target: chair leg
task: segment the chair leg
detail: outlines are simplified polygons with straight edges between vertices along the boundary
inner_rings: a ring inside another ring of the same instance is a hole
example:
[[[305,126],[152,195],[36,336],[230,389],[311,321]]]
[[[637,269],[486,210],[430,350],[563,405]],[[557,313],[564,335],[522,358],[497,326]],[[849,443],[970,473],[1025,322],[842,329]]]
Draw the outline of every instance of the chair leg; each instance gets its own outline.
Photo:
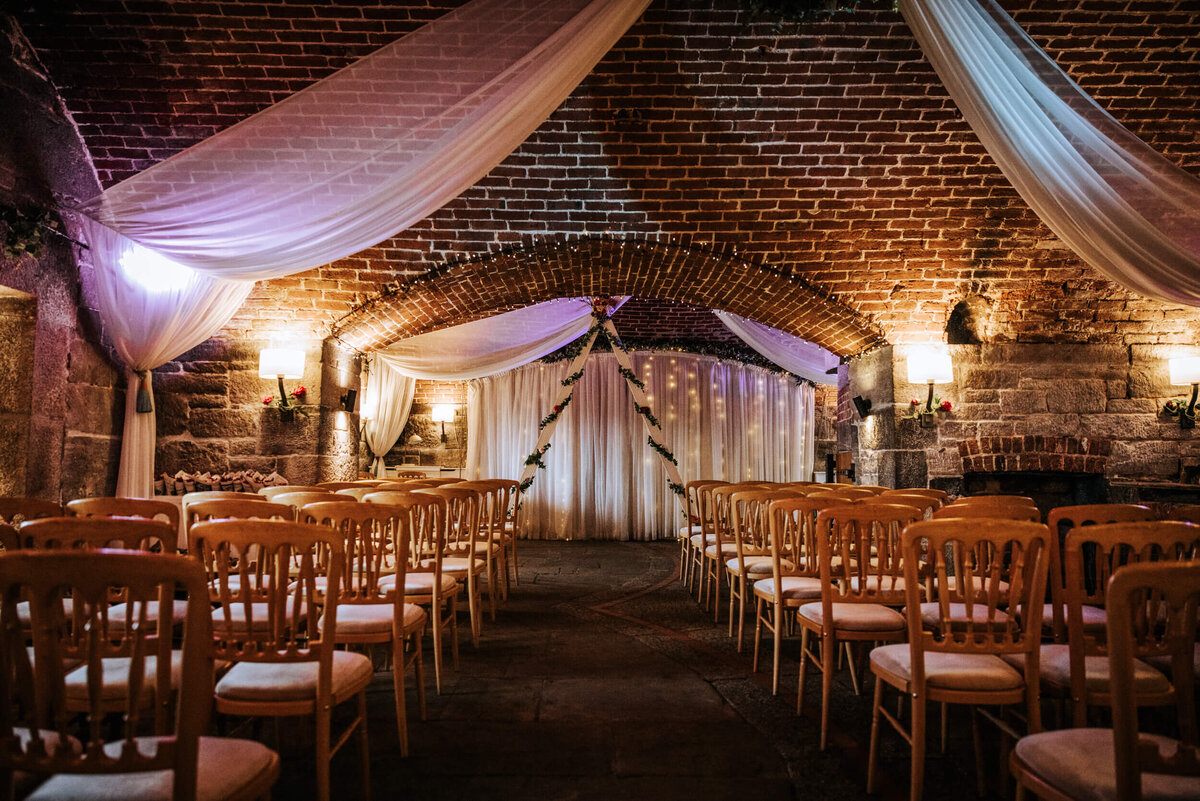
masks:
[[[772,694],[777,696],[781,664],[782,624],[783,626],[784,609],[781,603],[773,603],[773,634],[774,642],[773,663]]]
[[[882,713],[882,708],[884,683],[876,676],[872,714],[872,721],[869,744],[867,784],[867,792],[871,794],[876,793],[876,774],[878,753],[879,729]]]
[[[442,642],[442,632],[443,622],[441,606],[441,602],[431,605],[431,612],[434,617],[432,631],[435,677],[435,689],[437,694],[441,695],[442,667],[443,663]],[[453,599],[447,603],[453,605]]]
[[[370,776],[370,757],[367,724],[367,714],[366,691],[362,690],[357,697],[357,706],[360,747],[362,791],[362,798],[366,801],[370,801],[372,794]]]
[[[330,801],[330,775],[331,747],[331,711],[329,707],[319,704],[315,716],[315,745],[316,793],[318,801]]]
[[[912,739],[910,789],[910,801],[918,801],[922,798],[924,773],[926,734],[926,700],[922,697],[912,699],[911,708],[911,724],[910,731]]]
[[[836,640],[830,635],[823,635],[821,644],[822,654],[822,694],[821,721],[819,750],[824,751],[827,745],[828,723],[833,680],[835,670],[834,661],[834,656],[838,649]]]
[[[420,720],[426,721],[426,694],[423,658],[423,630],[413,635],[412,644],[415,650],[414,661],[417,685]]]
[[[450,598],[448,619],[449,617],[451,632],[451,640],[452,662],[453,668],[457,672],[459,668],[459,649],[458,644],[459,640],[457,622],[457,593]]]
[[[472,643],[474,647],[478,649],[481,624],[480,618],[481,612],[481,597],[474,570],[468,573],[467,582],[468,606]]]
[[[404,652],[405,637],[401,635],[393,638],[393,650],[392,665],[397,727],[401,757],[408,757],[408,736],[406,710],[405,683],[406,663]]]
[[[744,621],[745,615],[745,599],[748,588],[745,577],[739,577],[738,619],[737,626],[737,652],[742,653]]]
[[[735,623],[734,612],[736,591],[735,590],[735,583],[737,580],[733,574],[727,574],[729,595],[728,608],[728,635],[731,639],[734,635]]]
[[[764,607],[764,599],[756,596],[755,603],[755,613],[756,617],[752,658],[752,672],[757,674],[758,668],[760,647]]]
[[[514,528],[510,542],[511,548],[511,560],[513,575],[513,583],[515,586],[519,586],[519,573],[517,557],[517,534]]]
[[[856,696],[860,695],[861,691],[855,657],[852,647],[852,643],[848,641],[844,643],[844,648],[853,690]]]
[[[801,626],[801,652],[799,670],[798,690],[797,697],[797,715],[803,714],[803,701],[805,686],[806,668],[809,660],[808,645],[810,631],[807,627]]]

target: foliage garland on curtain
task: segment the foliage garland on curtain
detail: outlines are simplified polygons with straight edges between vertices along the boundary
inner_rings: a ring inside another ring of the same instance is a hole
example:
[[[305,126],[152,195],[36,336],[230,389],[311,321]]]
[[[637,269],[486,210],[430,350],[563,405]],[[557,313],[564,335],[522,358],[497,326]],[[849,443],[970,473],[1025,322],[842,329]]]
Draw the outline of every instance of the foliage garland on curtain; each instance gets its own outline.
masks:
[[[583,375],[585,362],[599,338],[603,338],[609,345],[618,363],[618,372],[626,381],[632,395],[634,409],[642,418],[647,437],[647,444],[663,461],[668,477],[668,486],[676,496],[682,498],[685,492],[677,458],[660,442],[662,427],[652,411],[645,394],[645,384],[634,372],[629,354],[612,324],[610,310],[612,298],[597,298],[593,300],[592,315],[594,323],[584,335],[575,341],[582,343],[574,353],[569,375],[561,381],[562,391],[551,411],[540,421],[538,442],[525,461],[518,492],[526,494],[533,484],[537,471],[546,467],[543,457],[550,447],[553,432],[562,413],[571,402],[575,386]]]

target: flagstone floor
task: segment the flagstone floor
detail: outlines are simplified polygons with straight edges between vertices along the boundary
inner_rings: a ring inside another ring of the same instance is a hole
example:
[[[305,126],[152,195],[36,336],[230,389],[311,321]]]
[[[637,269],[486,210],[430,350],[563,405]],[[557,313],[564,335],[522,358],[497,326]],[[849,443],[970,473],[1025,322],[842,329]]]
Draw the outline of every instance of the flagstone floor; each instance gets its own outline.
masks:
[[[700,610],[678,581],[676,543],[521,542],[521,582],[493,622],[485,621],[479,650],[464,642],[460,670],[444,679],[442,695],[433,693],[430,658],[428,720],[418,721],[410,692],[410,757],[399,758],[389,673],[379,673],[369,695],[372,784],[374,799],[534,799],[540,801],[639,799],[704,801],[708,799],[859,799],[865,797],[866,750],[870,720],[870,685],[856,698],[844,671],[837,677],[830,746],[824,754],[817,749],[819,679],[811,674],[804,716],[794,714],[798,643],[788,643],[781,696],[771,697],[768,673],[751,674],[749,649],[739,655],[725,629]],[[942,756],[931,740],[926,799],[957,799],[975,795],[968,720],[955,717],[950,756]],[[302,726],[285,727],[281,742],[285,765],[273,798],[298,799],[312,797],[311,749]],[[908,797],[908,752],[897,736],[886,736],[881,800]],[[333,799],[362,798],[356,739],[334,759]],[[998,759],[987,764],[994,785]]]

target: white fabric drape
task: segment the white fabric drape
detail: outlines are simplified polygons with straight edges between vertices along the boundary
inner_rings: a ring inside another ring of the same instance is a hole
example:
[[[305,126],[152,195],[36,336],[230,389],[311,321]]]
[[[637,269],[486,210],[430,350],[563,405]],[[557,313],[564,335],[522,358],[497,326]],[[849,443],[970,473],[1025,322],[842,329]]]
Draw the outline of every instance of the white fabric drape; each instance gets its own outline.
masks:
[[[119,265],[116,270],[96,269],[97,303],[118,355],[128,368],[123,438],[116,494],[125,497],[153,497],[156,414],[136,412],[137,389],[142,386],[152,393],[149,379],[140,375],[189,350],[215,334],[241,306],[253,285],[246,282],[223,281],[188,270],[183,280],[156,281],[172,266],[107,228],[84,218],[82,222],[87,232],[94,261]]]
[[[993,0],[899,0],[900,10],[956,104],[1002,172],[1044,223],[1083,260],[1130,290],[1165,301],[1200,305],[1200,180],[1172,164],[1116,121],[1061,70]]]
[[[404,430],[414,398],[416,379],[400,374],[381,359],[372,359],[369,368],[367,384],[360,408],[366,442],[374,457],[371,466],[372,474],[381,478],[386,476],[384,457],[392,448]]]
[[[591,355],[571,403],[562,416],[541,470],[522,508],[522,536],[534,538],[581,538],[642,539],[674,537],[680,523],[680,505],[668,487],[660,458],[650,450],[625,381],[616,371],[616,360],[609,352]],[[663,427],[664,445],[678,457],[684,478],[791,480],[811,479],[815,444],[813,387],[760,368],[691,354],[638,351],[631,353],[635,370],[647,386],[648,399]],[[532,365],[468,383],[468,434],[467,475],[475,477],[516,477],[536,437],[539,420],[547,413],[568,367],[568,362]]]
[[[105,325],[125,340],[117,346],[131,370],[151,370],[214,334],[230,319],[252,288],[249,280],[276,277],[317,267],[375,245],[427,216],[483,177],[545,121],[645,9],[649,0],[475,0],[246,120],[118,184],[80,207],[103,297],[100,311]],[[154,419],[127,407],[118,492],[140,497],[152,493]]]
[[[587,332],[593,323],[591,302],[583,298],[565,298],[545,302],[475,321],[408,338],[375,352],[376,356],[397,371],[413,378],[448,381],[473,379],[495,374],[529,363],[560,348]],[[628,298],[618,298],[613,310],[620,307]]]
[[[179,263],[223,278],[264,279],[314,268],[375,245],[429,215],[483,177],[540,126],[639,17],[649,0],[474,0],[288,98],[109,189],[81,210],[117,231]]]
[[[719,320],[743,342],[773,363],[794,374],[820,384],[837,384],[837,379],[826,372],[829,368],[835,368],[839,362],[838,357],[820,346],[753,320],[719,310],[714,311]]]

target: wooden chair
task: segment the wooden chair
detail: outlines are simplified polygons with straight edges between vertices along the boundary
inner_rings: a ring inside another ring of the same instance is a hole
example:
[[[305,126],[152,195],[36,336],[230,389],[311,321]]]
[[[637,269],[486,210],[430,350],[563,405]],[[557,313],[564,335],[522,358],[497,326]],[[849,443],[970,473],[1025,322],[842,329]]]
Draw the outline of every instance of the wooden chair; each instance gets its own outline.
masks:
[[[1195,693],[1192,679],[1197,641],[1197,609],[1200,604],[1200,564],[1194,561],[1183,563],[1156,562],[1131,565],[1117,569],[1107,583],[1107,638],[1113,729],[1075,728],[1032,734],[1019,740],[1009,762],[1018,783],[1016,799],[1023,801],[1027,790],[1048,801],[1081,801],[1095,799],[1135,801],[1145,798],[1182,801],[1200,798],[1200,743],[1197,735]],[[1138,716],[1137,660],[1150,655],[1171,660],[1176,678],[1173,693],[1181,739],[1139,733]]]
[[[1048,632],[1058,644],[1067,641],[1065,571],[1062,558],[1062,548],[1067,532],[1078,526],[1155,520],[1155,516],[1149,507],[1132,504],[1094,504],[1057,507],[1048,512],[1047,523],[1052,535],[1049,545],[1049,585],[1051,601],[1050,615],[1043,618],[1044,625],[1049,622]],[[1103,633],[1105,626],[1104,609],[1086,605],[1081,611],[1083,617],[1085,630],[1092,634]]]
[[[1086,709],[1088,705],[1112,706],[1111,677],[1107,670],[1107,650],[1103,632],[1085,629],[1082,607],[1088,605],[1102,609],[1106,607],[1106,591],[1109,579],[1122,566],[1139,562],[1188,560],[1200,557],[1200,526],[1178,521],[1149,521],[1085,526],[1072,529],[1067,536],[1063,552],[1066,576],[1067,645],[1045,645],[1041,653],[1043,683],[1047,689],[1062,694],[1069,693],[1073,706],[1073,722],[1076,727],[1086,726]],[[1172,681],[1140,658],[1134,661],[1133,681],[1138,706],[1162,706],[1175,702]],[[1154,656],[1135,651],[1136,656]]]
[[[519,529],[520,502],[519,481],[512,479],[488,479],[496,486],[495,495],[497,512],[501,534],[500,538],[501,544],[505,551],[504,561],[505,569],[504,577],[506,597],[509,583],[508,571],[511,567],[513,585],[519,585],[519,567],[517,551],[517,544]]]
[[[825,489],[819,492],[810,492],[808,496],[819,495],[823,496],[827,495],[844,500],[853,501],[873,497],[878,494],[871,489],[857,486],[846,485],[833,488]]]
[[[852,485],[854,489],[868,490],[874,495],[880,495],[890,490],[891,488],[879,485]]]
[[[361,502],[366,496],[375,492],[381,491],[378,486],[361,486],[359,487],[348,488],[335,491],[336,496],[344,496]]]
[[[344,489],[365,486],[357,481],[322,481],[314,485],[323,490],[334,492]],[[368,486],[375,486],[379,482],[373,482]]]
[[[1040,730],[1038,652],[1047,567],[1045,551],[1049,532],[1044,524],[1020,521],[981,520],[968,527],[951,520],[913,522],[904,531],[904,567],[908,644],[884,645],[871,651],[870,666],[877,678],[874,696],[867,785],[868,793],[875,793],[880,719],[884,718],[911,744],[910,800],[922,799],[926,740],[926,707],[928,701],[971,705],[979,715],[978,706],[1025,703],[1030,732]],[[912,699],[909,730],[883,706],[884,686],[890,686]],[[978,790],[984,795],[978,720],[973,717]],[[1000,656],[1022,656],[1023,675]],[[924,577],[931,578],[924,604],[921,590]],[[1021,613],[1007,614],[1003,606]]]
[[[905,505],[910,506],[918,510],[921,514],[922,519],[927,519],[942,506],[941,501],[933,496],[924,494],[904,493],[881,494],[874,497],[857,501],[859,503],[881,503]]]
[[[427,616],[420,605],[405,602],[404,581],[409,558],[409,517],[404,509],[378,504],[362,504],[352,501],[329,501],[310,504],[301,509],[302,522],[332,527],[345,539],[345,562],[341,584],[328,592],[336,592],[339,618],[336,642],[347,644],[390,644],[397,723],[402,756],[408,755],[405,677],[409,667],[415,668],[420,716],[423,721],[426,715],[423,666],[421,645]],[[394,578],[390,585],[381,584],[382,579],[389,574]]]
[[[57,517],[63,515],[63,509],[59,504],[41,499],[18,497],[0,497],[0,523],[6,523],[14,527],[25,521],[45,517]]]
[[[419,604],[428,608],[433,642],[436,690],[440,695],[443,657],[443,632],[448,629],[454,669],[458,669],[459,659],[456,609],[461,586],[454,576],[442,573],[442,556],[444,552],[444,527],[449,517],[445,498],[422,493],[397,491],[376,493],[367,497],[366,504],[379,503],[400,511],[409,518],[406,525],[394,530],[398,533],[407,532],[410,539],[407,549],[409,559],[404,580],[405,602]],[[385,589],[397,585],[395,576],[382,578],[379,585]]]
[[[685,525],[679,529],[680,550],[680,580],[690,589],[696,566],[699,562],[704,548],[708,543],[708,536],[712,533],[707,530],[702,510],[701,491],[704,487],[724,483],[716,480],[705,479],[685,482],[685,498],[686,516]],[[711,519],[707,525],[711,528]]]
[[[333,649],[337,639],[338,594],[321,592],[316,583],[319,563],[326,561],[328,586],[341,587],[345,553],[343,538],[330,528],[276,520],[219,520],[197,523],[192,531],[197,553],[210,577],[216,575],[213,656],[234,663],[214,687],[215,709],[220,714],[259,717],[314,715],[315,723],[317,801],[330,801],[329,761],[356,728],[361,739],[362,797],[370,798],[369,755],[366,722],[366,690],[374,675],[370,660],[363,654]],[[355,698],[358,713],[335,742],[331,738],[331,713],[334,706]],[[234,554],[256,552],[256,560],[238,559]]]
[[[474,490],[451,487],[420,488],[413,492],[443,498],[447,504],[437,510],[446,516],[440,524],[441,538],[441,570],[443,575],[452,577],[464,585],[467,599],[473,646],[478,647],[482,621],[482,592],[479,579],[486,574],[486,561],[478,558],[476,547],[479,525],[479,508],[478,495]],[[489,586],[489,599],[494,602],[494,587]],[[425,563],[436,557],[426,556],[421,562]]]
[[[940,501],[941,505],[945,505],[949,503],[948,493],[943,490],[932,488],[897,488],[885,490],[881,495],[886,496],[894,494],[913,494],[924,495],[936,498]]]
[[[960,505],[983,504],[1023,504],[1029,506],[1036,506],[1036,503],[1032,497],[1012,494],[985,494],[981,495],[961,496],[952,503]]]
[[[284,493],[307,492],[326,492],[325,488],[315,485],[282,485],[280,486],[265,487],[259,490],[257,494],[261,495],[270,501],[274,501],[277,496]]]
[[[401,470],[397,472],[396,478],[403,479],[409,478],[424,479],[428,475],[426,472],[417,470]]]
[[[784,489],[757,489],[734,493],[730,498],[731,531],[736,550],[735,556],[724,564],[729,590],[729,636],[734,636],[735,619],[734,610],[736,601],[737,610],[736,623],[737,651],[741,653],[746,602],[749,589],[754,581],[772,576],[773,565],[769,519],[769,503],[774,500],[798,497],[800,493]]]
[[[180,531],[181,508],[170,502],[146,499],[115,497],[95,497],[73,500],[66,505],[66,513],[78,517],[162,519],[176,532]],[[178,551],[178,536],[175,542],[169,544],[170,552]]]
[[[689,591],[695,593],[698,602],[703,603],[705,554],[706,548],[716,542],[714,514],[715,502],[712,490],[729,482],[710,480],[703,480],[689,483],[685,487],[685,498],[688,508],[689,529],[698,525],[699,530],[689,534],[685,557],[688,563],[684,572],[686,576],[686,585]]]
[[[191,509],[194,505],[219,500],[259,502],[267,502],[267,498],[261,494],[226,491],[199,491],[186,494],[182,496],[181,507],[183,522],[183,533],[186,541],[187,533],[196,518]]]
[[[507,503],[507,482],[498,482],[482,479],[454,484],[454,488],[475,490],[478,494],[478,508],[479,530],[476,545],[476,553],[485,557],[492,621],[495,622],[496,604],[495,593],[499,592],[501,599],[507,600],[508,589],[507,585],[508,571],[505,559],[506,553],[503,541],[503,525],[507,513],[498,494],[504,494]]]
[[[278,755],[255,741],[202,737],[208,726],[213,676],[208,600],[202,567],[186,557],[102,550],[89,552],[49,551],[10,554],[0,559],[0,734],[7,746],[0,750],[0,788],[11,798],[15,774],[24,778],[25,789],[47,776],[27,797],[33,801],[139,798],[241,801],[267,797],[279,771]],[[166,614],[153,623],[144,617],[117,632],[109,628],[108,600],[113,588],[119,588],[134,609],[170,608],[175,597],[184,597],[182,621]],[[115,682],[101,660],[123,658],[132,666],[125,676],[121,726],[104,725],[111,708],[106,698]],[[86,660],[83,703],[76,709],[68,708],[64,659]],[[154,714],[152,724],[142,720],[146,693],[167,694],[173,683],[179,687],[174,715]],[[15,610],[21,598],[32,599],[34,633],[30,650]],[[74,602],[69,621],[57,599],[65,588]],[[172,662],[172,641],[181,636],[181,659]]]
[[[352,501],[351,496],[340,496],[330,491],[300,491],[289,493],[276,493],[271,500],[272,503],[291,506],[297,510],[308,504],[326,501]]]
[[[1170,510],[1165,519],[1196,523],[1200,524],[1200,505],[1181,505]]]
[[[868,642],[901,642],[905,635],[905,618],[894,607],[903,606],[906,601],[900,530],[920,517],[918,511],[908,506],[877,503],[837,506],[824,509],[817,515],[817,541],[822,597],[819,602],[803,604],[797,611],[797,620],[801,627],[801,660],[798,686],[797,713],[802,712],[806,665],[811,661],[822,673],[822,696],[820,749],[826,748],[835,654],[839,643]],[[809,648],[810,633],[820,638],[820,657]],[[859,688],[852,657],[849,662],[856,694]]]
[[[956,502],[936,510],[932,515],[933,519],[997,519],[1033,522],[1041,522],[1041,513],[1036,507],[1023,504],[994,503],[960,504]]]
[[[451,477],[433,478],[428,477],[422,480],[430,487],[439,487],[455,485],[463,482],[463,479]]]
[[[192,503],[185,507],[185,528],[188,540],[188,552],[192,554],[194,545],[191,531],[197,523],[208,520],[231,519],[270,519],[294,521],[296,517],[296,509],[288,505],[269,502],[262,496],[258,496],[261,500],[249,496],[240,498],[205,500]]]
[[[712,542],[705,545],[703,549],[701,603],[712,603],[714,614],[714,623],[719,621],[721,585],[724,581],[725,563],[736,556],[736,546],[732,529],[732,518],[730,512],[732,495],[741,491],[751,491],[762,488],[758,482],[738,483],[725,483],[701,488],[700,492],[705,499],[706,510],[712,517]]]
[[[789,619],[788,613],[811,601],[821,599],[820,573],[816,540],[816,514],[823,509],[851,503],[837,498],[807,498],[785,498],[771,501],[768,508],[771,560],[771,577],[755,580],[753,588],[756,604],[756,619],[752,668],[757,673],[762,631],[765,627],[773,636],[774,644],[772,678],[772,694],[778,694],[783,626]]]

